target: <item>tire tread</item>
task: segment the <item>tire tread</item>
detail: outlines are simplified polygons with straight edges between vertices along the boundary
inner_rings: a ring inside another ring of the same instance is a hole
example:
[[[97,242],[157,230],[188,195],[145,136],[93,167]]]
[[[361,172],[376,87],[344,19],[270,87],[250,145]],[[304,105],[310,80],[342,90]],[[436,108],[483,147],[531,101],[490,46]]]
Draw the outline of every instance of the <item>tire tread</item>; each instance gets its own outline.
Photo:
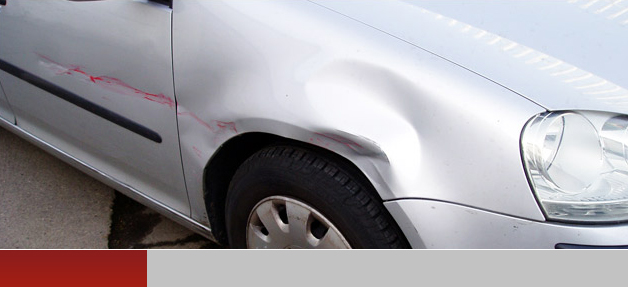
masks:
[[[250,175],[252,171],[272,167],[285,168],[299,176],[312,177],[317,183],[337,185],[331,189],[334,193],[318,194],[328,202],[341,202],[347,207],[353,219],[352,223],[361,226],[369,235],[372,241],[365,244],[364,248],[406,248],[410,246],[399,228],[385,208],[380,197],[370,183],[361,174],[356,175],[357,171],[345,163],[332,160],[317,152],[300,147],[286,146],[273,146],[261,150],[247,160],[236,173],[232,181],[231,187],[239,181]]]

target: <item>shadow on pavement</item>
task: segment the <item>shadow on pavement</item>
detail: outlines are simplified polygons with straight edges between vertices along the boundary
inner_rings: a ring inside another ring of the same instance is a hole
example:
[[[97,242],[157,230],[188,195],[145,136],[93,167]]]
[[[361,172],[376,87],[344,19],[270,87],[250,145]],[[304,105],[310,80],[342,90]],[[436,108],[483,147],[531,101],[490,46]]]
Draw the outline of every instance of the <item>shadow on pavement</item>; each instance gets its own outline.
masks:
[[[208,240],[202,236],[192,232],[135,201],[116,191],[112,209],[112,221],[111,228],[108,239],[108,247],[111,249],[143,249],[162,248],[166,249],[177,248],[192,248],[209,249],[226,248]]]

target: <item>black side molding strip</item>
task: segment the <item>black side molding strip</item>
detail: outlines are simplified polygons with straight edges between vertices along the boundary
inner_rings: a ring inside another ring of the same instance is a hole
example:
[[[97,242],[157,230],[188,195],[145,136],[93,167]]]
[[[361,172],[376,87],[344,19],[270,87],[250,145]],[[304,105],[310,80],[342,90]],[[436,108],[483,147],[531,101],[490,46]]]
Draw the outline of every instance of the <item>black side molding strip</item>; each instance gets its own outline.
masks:
[[[60,87],[37,76],[21,69],[0,59],[0,69],[39,88],[45,91],[96,115],[117,125],[137,134],[154,142],[158,143],[162,143],[162,137],[156,132],[123,116],[101,106]]]

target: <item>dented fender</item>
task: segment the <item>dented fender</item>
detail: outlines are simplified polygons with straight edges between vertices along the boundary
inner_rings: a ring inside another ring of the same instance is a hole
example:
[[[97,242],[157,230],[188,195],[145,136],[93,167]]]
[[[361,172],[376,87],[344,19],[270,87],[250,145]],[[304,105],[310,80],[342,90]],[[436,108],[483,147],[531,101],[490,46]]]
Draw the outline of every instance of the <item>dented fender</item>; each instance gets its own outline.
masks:
[[[402,198],[423,198],[457,203],[534,220],[544,220],[528,184],[520,159],[519,138],[523,126],[534,115],[543,111],[538,105],[468,70],[413,45],[308,1],[243,1],[180,1],[174,12],[173,49],[181,150],[193,216],[196,220],[207,222],[203,200],[203,176],[200,172],[223,143],[238,135],[249,133],[267,133],[320,146],[341,155],[356,165],[371,181],[384,201]]]

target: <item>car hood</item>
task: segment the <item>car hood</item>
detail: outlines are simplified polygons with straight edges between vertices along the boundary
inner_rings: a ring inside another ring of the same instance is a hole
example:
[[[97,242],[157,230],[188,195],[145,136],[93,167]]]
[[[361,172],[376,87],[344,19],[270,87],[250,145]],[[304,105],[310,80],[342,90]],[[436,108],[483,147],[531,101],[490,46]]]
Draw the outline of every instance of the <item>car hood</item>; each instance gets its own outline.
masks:
[[[628,113],[628,77],[625,71],[628,64],[628,1],[581,0],[561,1],[480,1],[473,0],[455,1],[361,1],[357,6],[355,1],[334,1],[324,0],[317,3],[416,46],[476,73],[513,91],[550,110],[596,110]]]

